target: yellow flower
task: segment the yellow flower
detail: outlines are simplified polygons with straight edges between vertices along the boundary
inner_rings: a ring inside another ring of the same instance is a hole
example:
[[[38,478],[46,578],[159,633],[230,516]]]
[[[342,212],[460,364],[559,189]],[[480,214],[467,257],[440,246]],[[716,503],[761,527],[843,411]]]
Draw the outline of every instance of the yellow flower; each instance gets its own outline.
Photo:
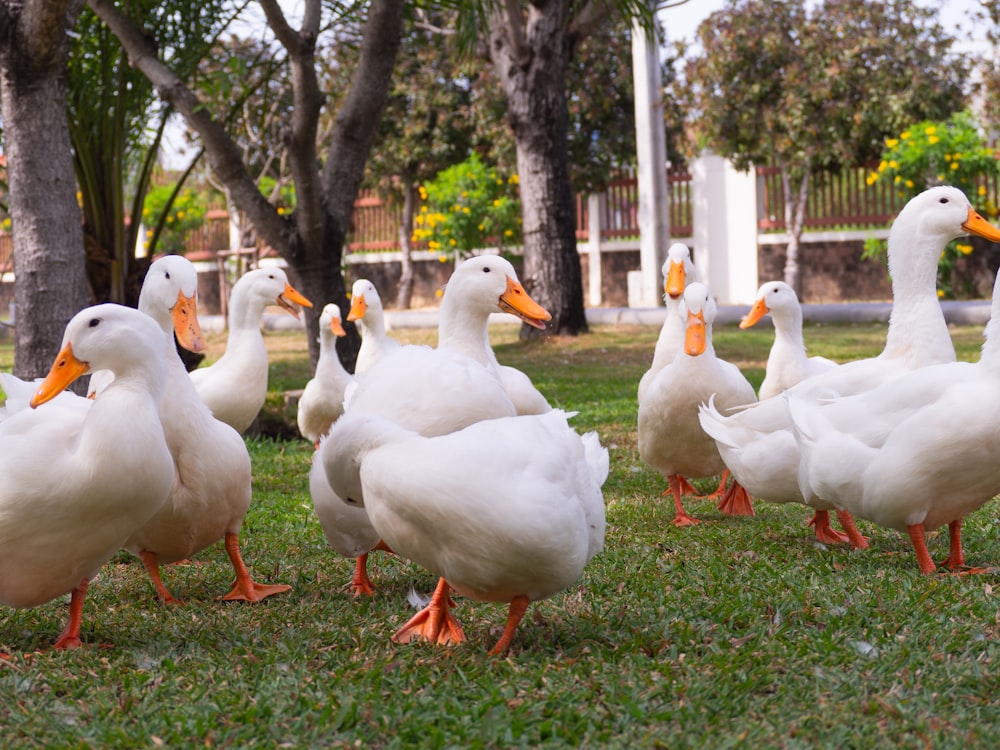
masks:
[[[444,263],[448,261],[448,257],[444,255],[440,255],[438,259],[440,263]],[[439,289],[436,293],[439,298],[442,294],[442,291]]]
[[[884,160],[882,160],[879,164],[877,170],[879,173],[884,172],[888,165],[888,163]]]
[[[936,132],[936,126],[932,125],[931,126],[927,126],[924,131],[926,135],[931,136],[933,136]]]
[[[905,140],[910,139],[911,135],[910,131],[903,131],[900,135],[900,140]]]
[[[471,213],[470,208],[468,207],[463,207],[462,209],[462,213],[467,215]]]
[[[893,148],[899,144],[899,140],[894,138],[888,138],[885,142],[886,147]]]
[[[500,199],[494,199],[492,204],[495,208],[500,206],[502,204],[501,203]]]
[[[431,250],[436,250],[440,248],[441,246],[439,242],[433,240],[428,242],[428,248]]]
[[[973,251],[973,246],[970,244],[961,243],[957,243],[956,248],[960,253],[964,255],[970,255]]]
[[[481,224],[478,225],[477,230],[481,232],[485,231],[485,225],[481,223]]]
[[[939,183],[943,183],[945,178],[946,177],[942,174],[938,174],[937,176],[937,180]]]
[[[453,238],[449,240],[449,245],[453,247],[457,246],[457,241]]]
[[[870,186],[874,184],[878,180],[879,176],[878,174],[873,172],[869,174],[866,178],[866,184]]]
[[[426,190],[423,186],[419,186],[419,193],[421,200],[427,200],[428,195]],[[422,210],[426,210],[426,207],[423,207]]]
[[[928,143],[931,144],[935,144],[939,142],[940,138],[934,135],[929,135],[928,139]]]
[[[508,184],[519,184],[519,178],[517,174],[513,174],[508,180]]]
[[[179,220],[184,218],[184,211],[180,209],[177,213],[177,217]],[[280,210],[279,208],[279,212],[280,214]]]
[[[908,188],[913,188],[915,183],[911,180],[907,179],[905,182],[905,186]]]
[[[937,290],[937,294],[938,298],[943,298],[944,296],[944,294],[943,290],[939,290],[941,289]]]
[[[891,169],[898,169],[899,165],[897,161],[891,159],[888,163],[888,167]]]
[[[503,232],[505,237],[509,237],[513,236],[513,232],[511,229],[507,229]]]
[[[986,195],[987,190],[985,186],[980,186],[978,189],[978,195],[982,196]]]
[[[958,162],[952,162],[950,166],[951,170],[956,170],[960,167],[959,166]]]
[[[902,178],[899,174],[894,177],[894,184],[899,184],[902,182]]]

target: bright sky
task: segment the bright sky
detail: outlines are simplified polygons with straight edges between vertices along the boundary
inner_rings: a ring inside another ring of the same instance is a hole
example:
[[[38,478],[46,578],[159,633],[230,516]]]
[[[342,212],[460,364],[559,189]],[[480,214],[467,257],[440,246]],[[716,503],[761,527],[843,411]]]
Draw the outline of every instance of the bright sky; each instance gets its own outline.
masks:
[[[669,41],[685,39],[693,43],[697,26],[710,14],[725,7],[727,0],[689,0],[682,4],[659,11],[659,17],[664,26],[666,36]],[[974,15],[980,4],[977,0],[919,0],[921,5],[938,9],[941,22],[948,30],[958,27],[974,38],[982,38],[982,34],[977,34],[974,28]],[[677,0],[663,0],[662,4],[673,3]]]

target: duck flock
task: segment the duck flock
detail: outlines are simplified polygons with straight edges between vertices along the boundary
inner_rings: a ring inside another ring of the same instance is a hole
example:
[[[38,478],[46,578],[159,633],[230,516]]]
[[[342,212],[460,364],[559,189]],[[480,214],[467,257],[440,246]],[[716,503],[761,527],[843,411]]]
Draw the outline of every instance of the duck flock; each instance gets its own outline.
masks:
[[[1000,431],[992,424],[1000,406],[1000,299],[997,288],[979,362],[957,362],[935,289],[937,261],[946,243],[969,232],[1000,243],[1000,232],[975,212],[960,189],[943,186],[924,191],[903,207],[888,238],[894,301],[884,349],[878,357],[842,364],[805,354],[800,303],[789,285],[765,282],[741,328],[770,314],[776,334],[759,394],[734,365],[716,357],[711,343],[716,304],[684,245],[671,246],[663,270],[667,314],[649,368],[638,385],[638,448],[641,459],[662,475],[673,498],[675,526],[698,524],[682,503],[694,490],[689,480],[720,475],[718,506],[723,513],[752,516],[754,501],[808,505],[817,540],[866,548],[856,517],[909,534],[922,573],[936,571],[925,542],[926,532],[947,524],[951,546],[945,568],[966,571],[961,539],[962,518],[1000,493]],[[367,279],[354,283],[347,320],[357,323],[363,338],[353,375],[344,369],[335,350],[336,337],[344,335],[339,308],[329,303],[321,310],[320,360],[298,403],[298,430],[316,446],[308,481],[315,511],[330,547],[357,562],[349,587],[357,597],[373,594],[367,556],[376,549],[411,560],[441,578],[432,597],[392,638],[457,644],[466,638],[452,611],[452,594],[508,605],[507,625],[491,653],[505,654],[530,603],[554,595],[573,584],[603,546],[606,521],[602,486],[610,473],[609,455],[594,432],[579,434],[570,424],[573,415],[552,407],[523,372],[498,363],[487,336],[490,314],[509,313],[540,329],[551,316],[526,293],[509,261],[484,255],[458,265],[441,300],[437,347],[401,345],[387,335],[378,291]],[[70,593],[69,621],[53,648],[78,648],[88,583],[121,548],[139,557],[161,602],[175,603],[160,569],[222,541],[236,577],[223,599],[256,603],[291,588],[254,582],[240,553],[239,533],[251,500],[251,462],[242,434],[257,416],[267,393],[267,353],[259,326],[266,306],[311,305],[276,267],[245,274],[232,289],[226,352],[215,364],[187,373],[174,342],[195,353],[205,348],[196,312],[197,275],[189,260],[167,255],[150,264],[137,310],[110,304],[89,307],[72,318],[48,376],[31,383],[0,373],[5,402],[0,411],[0,603],[24,609]],[[88,398],[64,389],[77,378],[90,373]]]

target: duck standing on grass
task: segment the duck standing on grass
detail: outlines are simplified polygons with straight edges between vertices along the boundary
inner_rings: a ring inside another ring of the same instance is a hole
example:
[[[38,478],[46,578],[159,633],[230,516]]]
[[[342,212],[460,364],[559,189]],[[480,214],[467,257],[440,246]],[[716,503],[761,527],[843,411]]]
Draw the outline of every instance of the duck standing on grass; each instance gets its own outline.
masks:
[[[399,342],[387,335],[383,305],[375,285],[367,279],[357,279],[352,286],[351,299],[351,307],[347,317],[348,322],[355,322],[359,327],[362,340],[355,364],[355,376],[365,372],[381,358],[399,349]]]
[[[320,440],[329,430],[333,423],[342,415],[344,408],[345,392],[355,378],[343,367],[336,350],[336,339],[347,335],[341,323],[340,309],[331,303],[324,306],[320,316],[319,354],[314,377],[307,382],[299,399],[297,409],[297,423],[300,433],[318,448]]]
[[[837,366],[836,362],[827,358],[817,356],[809,357],[804,342],[802,328],[803,320],[802,309],[794,289],[783,281],[770,281],[760,286],[753,306],[748,314],[740,321],[739,328],[744,329],[752,327],[766,315],[770,315],[774,326],[775,337],[767,360],[765,377],[758,391],[759,400],[770,398],[809,377],[823,373]]]
[[[698,281],[687,286],[677,313],[687,322],[683,349],[670,364],[662,368],[648,385],[638,409],[638,446],[641,459],[668,479],[675,506],[674,526],[686,526],[699,523],[684,510],[682,482],[685,477],[706,477],[720,474],[727,469],[713,440],[700,426],[698,416],[699,405],[713,397],[725,408],[752,403],[757,399],[754,389],[736,366],[716,357],[712,343],[712,325],[718,308],[707,287]],[[754,515],[750,497],[737,481],[728,489],[717,507],[725,513],[735,515]]]
[[[349,504],[363,505],[380,537],[396,552],[442,577],[430,603],[396,633],[393,640],[403,643],[419,638],[443,645],[464,641],[464,632],[452,614],[449,586],[460,594],[476,600],[508,603],[509,607],[505,630],[490,653],[503,654],[508,650],[517,627],[530,603],[554,595],[577,581],[588,561],[604,547],[605,511],[601,487],[608,475],[609,458],[594,432],[581,437],[568,425],[566,414],[557,409],[544,414],[482,421],[443,436],[425,437],[376,414],[354,414],[349,411],[333,428],[324,445],[326,472],[333,490]]]
[[[1000,284],[995,283],[991,311],[980,358],[976,363],[954,362],[919,368],[864,393],[825,402],[792,397],[788,403],[801,458],[800,480],[804,497],[820,497],[858,516],[909,535],[922,573],[932,573],[936,567],[927,548],[924,534],[945,524],[949,525],[950,553],[942,564],[953,571],[965,567],[961,538],[962,519],[1000,493],[1000,430],[996,424],[1000,413]]]
[[[466,260],[449,279],[439,312],[439,347],[405,346],[378,361],[359,378],[344,413],[377,413],[406,428],[429,436],[447,434],[481,420],[515,415],[518,411],[496,367],[487,329],[491,314],[507,312],[540,329],[551,316],[524,291],[511,264],[501,257],[489,255]],[[351,585],[355,595],[374,592],[367,571],[367,551],[379,548],[379,539],[363,508],[349,506],[332,490],[323,470],[324,454],[334,448],[325,439],[317,452],[310,473],[310,489],[314,506],[329,543],[338,553],[358,559]]]
[[[893,300],[884,350],[876,357],[846,363],[796,384],[779,395],[731,414],[710,404],[702,409],[701,419],[704,429],[713,436],[729,469],[754,497],[773,503],[801,502],[815,509],[811,522],[820,541],[849,541],[854,548],[867,548],[867,542],[856,528],[850,512],[839,507],[836,514],[847,536],[830,528],[829,511],[833,506],[823,498],[803,497],[799,480],[801,454],[793,432],[787,399],[794,397],[814,401],[861,393],[923,366],[955,361],[955,351],[936,291],[938,261],[948,241],[969,233],[1000,242],[1000,231],[992,226],[973,209],[963,191],[949,186],[936,186],[917,195],[905,205],[891,226],[888,242],[889,271],[892,280]]]
[[[148,521],[165,502],[174,479],[174,465],[158,414],[158,404],[167,382],[162,330],[152,319],[136,310],[110,303],[83,309],[68,323],[56,361],[31,400],[31,409],[19,410],[0,423],[0,562],[0,602],[19,608],[33,607],[71,591],[69,621],[53,648],[64,649],[79,647],[83,605],[89,582],[121,547],[127,536]],[[86,409],[57,410],[50,416],[41,406],[90,369],[110,369],[116,378]]]
[[[159,566],[188,558],[222,539],[235,573],[235,583],[222,600],[256,602],[291,589],[285,584],[264,584],[253,581],[242,557],[239,540],[242,523],[252,499],[251,462],[245,442],[231,426],[215,418],[199,396],[174,345],[171,322],[178,299],[185,298],[196,328],[197,273],[192,263],[182,256],[168,255],[152,263],[140,291],[139,308],[160,325],[160,343],[166,354],[167,378],[164,396],[160,402],[160,417],[175,467],[174,482],[166,502],[150,521],[134,532],[122,546],[141,559],[149,574],[159,599],[166,603],[178,603],[162,581]]]
[[[228,334],[226,349],[222,357],[211,365],[193,370],[189,375],[199,395],[217,419],[227,423],[242,434],[253,423],[266,399],[268,383],[268,356],[261,329],[264,312],[268,306],[277,305],[298,318],[298,313],[291,303],[311,307],[312,303],[291,286],[284,271],[276,266],[249,271],[234,284],[229,303]]]

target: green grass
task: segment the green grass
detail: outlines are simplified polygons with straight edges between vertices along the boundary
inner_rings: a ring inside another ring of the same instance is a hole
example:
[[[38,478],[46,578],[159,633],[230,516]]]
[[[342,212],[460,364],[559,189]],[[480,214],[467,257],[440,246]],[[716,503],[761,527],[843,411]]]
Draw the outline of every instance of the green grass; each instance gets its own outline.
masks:
[[[167,567],[164,579],[185,607],[158,606],[141,565],[123,552],[95,579],[85,610],[84,649],[66,653],[45,651],[63,626],[64,600],[29,610],[0,609],[0,648],[13,658],[0,661],[0,724],[4,747],[444,747],[467,748],[532,747],[955,747],[988,745],[1000,725],[996,674],[1000,628],[996,573],[979,576],[920,575],[908,542],[900,534],[861,523],[872,548],[863,552],[816,544],[806,526],[808,509],[759,504],[756,518],[724,517],[709,504],[690,501],[689,511],[706,521],[695,528],[674,529],[662,479],[640,462],[636,449],[635,388],[651,357],[656,330],[602,327],[579,339],[518,343],[515,329],[497,329],[493,336],[499,360],[523,368],[555,405],[578,411],[577,427],[598,430],[611,451],[606,548],[566,593],[531,606],[507,659],[486,656],[504,623],[504,607],[460,599],[457,611],[469,641],[453,648],[391,644],[390,636],[412,612],[404,600],[410,587],[428,593],[435,581],[428,573],[394,558],[371,556],[377,596],[357,602],[346,591],[353,564],[329,550],[313,512],[306,479],[313,451],[304,441],[248,440],[255,471],[255,498],[241,535],[245,556],[256,578],[292,584],[293,591],[255,606],[216,603],[232,578],[221,544],[202,552],[193,564]],[[877,353],[885,339],[883,325],[806,327],[812,352],[847,359]],[[772,337],[768,330],[716,330],[716,352],[741,366],[758,385]],[[269,334],[275,388],[301,388],[307,375],[303,335]],[[997,508],[991,504],[969,517],[964,528],[968,562],[988,566],[1000,558]],[[975,360],[982,335],[979,328],[953,330],[961,358]],[[943,558],[948,539],[942,533],[930,541],[934,556]],[[401,339],[427,341],[427,332],[401,331]],[[9,352],[0,344],[0,366],[9,366]]]

